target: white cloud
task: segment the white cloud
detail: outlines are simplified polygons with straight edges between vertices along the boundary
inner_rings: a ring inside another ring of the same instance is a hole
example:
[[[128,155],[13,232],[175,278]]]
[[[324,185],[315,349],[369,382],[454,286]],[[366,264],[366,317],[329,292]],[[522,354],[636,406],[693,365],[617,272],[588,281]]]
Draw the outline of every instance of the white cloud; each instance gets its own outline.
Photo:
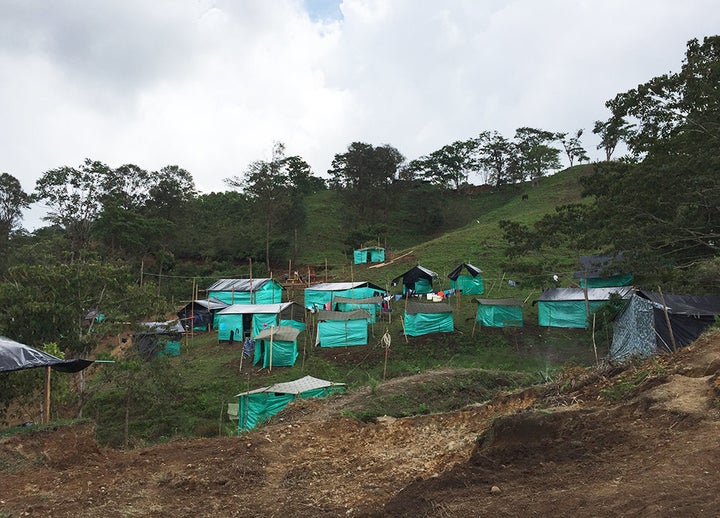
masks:
[[[302,0],[193,0],[88,0],[24,1],[0,0],[0,171],[18,176],[27,191],[45,170],[64,165],[79,165],[86,156],[116,166],[130,162],[150,170],[174,163],[191,171],[201,190],[224,190],[223,178],[240,174],[250,161],[269,157],[273,140],[285,141],[289,153],[302,155],[318,173],[325,173],[333,157],[354,141],[393,145],[410,159],[485,130],[498,130],[511,137],[516,128],[527,125],[560,132],[586,128],[586,148],[598,158],[590,130],[595,120],[607,117],[604,101],[659,74],[680,69],[687,39],[712,35],[720,25],[720,8],[714,0],[596,1],[470,0],[343,0],[339,7],[343,17],[325,15],[336,11],[331,1],[313,2],[310,16]]]

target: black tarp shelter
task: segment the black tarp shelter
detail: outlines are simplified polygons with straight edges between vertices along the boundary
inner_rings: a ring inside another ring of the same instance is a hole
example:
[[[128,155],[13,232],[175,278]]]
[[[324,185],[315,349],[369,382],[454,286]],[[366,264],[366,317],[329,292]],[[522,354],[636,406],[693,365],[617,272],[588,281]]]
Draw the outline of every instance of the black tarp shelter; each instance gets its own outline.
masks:
[[[639,290],[633,294],[625,308],[615,317],[613,339],[610,351],[610,359],[618,361],[623,361],[631,357],[648,357],[658,353],[673,351],[673,347],[678,348],[687,346],[699,337],[701,333],[714,323],[716,317],[720,315],[720,297],[666,294]]]
[[[634,276],[626,270],[624,255],[620,253],[613,255],[588,255],[579,257],[579,268],[574,274],[574,278],[579,279],[581,287],[596,288],[619,286],[631,286]]]
[[[451,289],[455,289],[464,294],[471,295],[478,295],[484,293],[484,286],[481,274],[482,270],[474,265],[467,263],[462,263],[453,270],[448,276],[451,281]],[[468,275],[463,275],[464,269]]]
[[[418,265],[395,278],[391,282],[394,287],[401,281],[403,285],[403,293],[424,294],[433,292],[432,282],[439,278],[438,274],[422,266]]]
[[[215,298],[203,299],[193,300],[176,313],[184,329],[189,329],[206,330],[215,325],[214,317],[217,312],[228,307],[227,304]]]

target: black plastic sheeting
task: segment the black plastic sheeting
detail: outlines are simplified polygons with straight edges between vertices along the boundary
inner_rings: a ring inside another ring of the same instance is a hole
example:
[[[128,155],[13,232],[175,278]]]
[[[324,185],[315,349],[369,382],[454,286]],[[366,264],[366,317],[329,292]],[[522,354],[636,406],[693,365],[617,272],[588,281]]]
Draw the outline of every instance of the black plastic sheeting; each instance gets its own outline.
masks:
[[[79,359],[63,360],[45,352],[20,343],[5,337],[0,337],[0,372],[9,372],[32,368],[45,367],[51,366],[56,371],[69,373],[78,372],[86,368],[94,362],[91,360]]]
[[[625,259],[623,253],[619,253],[614,255],[598,255],[580,256],[579,261],[580,269],[574,273],[574,278],[594,278],[607,277],[627,273],[625,265],[623,263]]]
[[[463,268],[467,270],[469,274],[473,277],[475,277],[481,273],[483,273],[481,269],[468,263],[464,263],[456,267],[449,275],[448,273],[448,278],[454,281],[456,281],[462,272]]]
[[[427,279],[431,284],[433,280],[438,278],[438,274],[428,269],[418,265],[409,270],[403,274],[393,279],[391,282],[394,287],[401,278],[405,286],[414,286],[415,282],[420,279]]]

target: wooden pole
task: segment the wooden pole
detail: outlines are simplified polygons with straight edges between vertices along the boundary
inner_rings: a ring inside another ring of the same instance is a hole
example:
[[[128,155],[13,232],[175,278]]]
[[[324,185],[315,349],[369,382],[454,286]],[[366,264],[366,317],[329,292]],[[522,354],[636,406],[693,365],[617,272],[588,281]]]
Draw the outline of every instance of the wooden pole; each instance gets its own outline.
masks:
[[[660,287],[658,285],[658,291],[661,297],[663,305],[663,310],[671,341],[672,348],[673,352],[677,351],[677,346],[669,316],[668,310],[664,296]]]
[[[597,315],[593,314],[592,323],[592,339],[595,356],[596,361],[596,365],[600,363],[599,362],[597,351],[597,347],[595,338],[596,316]]]
[[[143,285],[144,266],[144,259],[141,260],[140,280],[140,287],[144,286]]]
[[[588,322],[589,324],[590,316],[590,308],[588,290],[588,284],[587,279],[588,278],[584,279],[584,284],[583,291],[586,309],[586,322]]]
[[[45,424],[49,423],[50,417],[50,406],[51,372],[51,367],[46,365],[45,370],[45,380],[44,395],[43,418],[43,423]]]
[[[272,370],[273,352],[273,338],[274,332],[272,327],[271,326],[270,335],[270,353],[269,372],[273,371]]]

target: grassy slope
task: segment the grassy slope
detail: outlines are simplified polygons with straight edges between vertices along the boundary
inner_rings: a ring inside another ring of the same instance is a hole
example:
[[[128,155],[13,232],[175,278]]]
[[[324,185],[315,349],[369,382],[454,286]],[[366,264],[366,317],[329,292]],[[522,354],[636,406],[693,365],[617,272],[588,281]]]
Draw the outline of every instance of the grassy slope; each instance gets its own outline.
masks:
[[[219,410],[239,392],[308,375],[347,383],[352,388],[376,383],[384,378],[384,350],[378,346],[380,337],[386,329],[392,338],[386,376],[390,378],[440,368],[480,368],[525,372],[539,378],[569,362],[588,364],[594,360],[589,334],[585,331],[539,328],[536,324],[536,313],[529,303],[523,307],[525,326],[521,329],[473,329],[476,305],[466,298],[454,300],[456,333],[405,339],[402,334],[402,301],[396,305],[392,323],[376,323],[368,347],[320,349],[311,346],[314,337],[308,332],[301,335],[300,356],[295,367],[274,369],[272,373],[249,365],[247,359],[240,368],[240,345],[218,347],[215,335],[199,335],[183,347],[182,357],[171,359],[170,364],[184,382],[185,402],[179,411],[186,413],[185,426],[175,432],[181,435],[212,435],[217,433]],[[391,279],[416,264],[421,264],[440,274],[439,288],[449,288],[448,273],[461,262],[469,262],[483,269],[487,297],[514,296],[526,300],[539,293],[538,279],[521,271],[508,271],[499,221],[506,218],[530,224],[560,204],[579,201],[580,187],[577,180],[587,169],[575,168],[542,180],[538,187],[513,188],[501,193],[489,193],[466,199],[461,206],[472,223],[428,241],[419,241],[405,249],[393,251],[395,256],[412,252],[397,263],[378,268],[351,266],[342,251],[343,227],[337,215],[341,205],[331,192],[324,192],[309,201],[309,232],[305,239],[305,249],[315,251],[304,258],[307,263],[322,264],[326,257],[331,266],[331,280],[366,280],[388,287]],[[546,256],[528,258],[549,267],[541,275],[549,281],[553,272],[561,273],[563,284],[568,283],[577,260],[577,250],[554,250]],[[107,437],[119,437],[117,419],[105,419],[98,414],[99,428],[108,427]],[[392,410],[398,414],[412,412],[413,408]],[[302,301],[302,292],[293,292],[294,300]],[[519,284],[511,289],[506,281],[511,278]],[[227,433],[231,428],[226,420],[223,426]],[[466,403],[472,402],[472,394],[468,392]],[[528,193],[528,200],[520,199],[523,193]],[[382,408],[371,411],[383,413]]]

